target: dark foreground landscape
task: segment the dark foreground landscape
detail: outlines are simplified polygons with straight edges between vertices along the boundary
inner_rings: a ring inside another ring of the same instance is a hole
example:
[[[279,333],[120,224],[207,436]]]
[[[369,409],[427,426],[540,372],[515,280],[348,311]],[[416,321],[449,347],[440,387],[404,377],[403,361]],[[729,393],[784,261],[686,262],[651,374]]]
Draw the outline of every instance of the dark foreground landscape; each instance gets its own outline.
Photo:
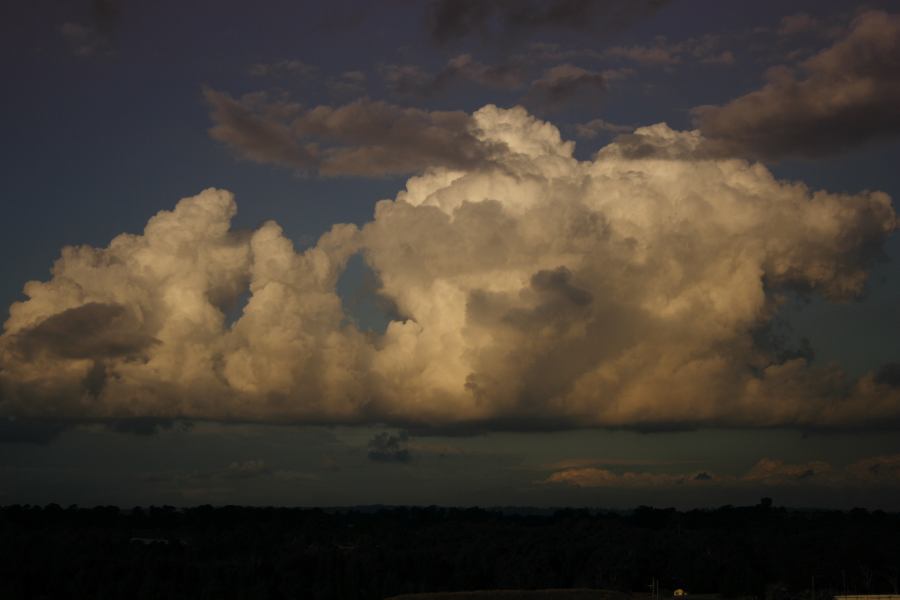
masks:
[[[406,508],[310,509],[222,507],[120,509],[115,507],[10,506],[0,509],[0,598],[181,599],[381,599],[404,594],[430,593],[422,598],[602,598],[649,597],[651,580],[657,579],[661,598],[671,597],[672,589],[685,588],[693,598],[710,596],[824,600],[841,593],[897,593],[900,570],[900,514],[856,509],[848,512],[791,510],[773,507],[765,500],[756,506],[687,511],[641,507],[632,511],[507,509]],[[447,596],[439,591],[572,589],[529,595],[507,591],[500,594]]]

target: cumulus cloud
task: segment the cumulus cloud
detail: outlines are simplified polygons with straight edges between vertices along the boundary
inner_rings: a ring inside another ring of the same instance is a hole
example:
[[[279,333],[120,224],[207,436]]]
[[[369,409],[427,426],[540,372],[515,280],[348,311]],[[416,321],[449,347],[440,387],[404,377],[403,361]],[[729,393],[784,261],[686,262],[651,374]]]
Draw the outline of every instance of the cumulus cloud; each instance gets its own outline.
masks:
[[[897,222],[889,197],[883,193],[835,194],[776,179],[763,165],[736,159],[699,158],[692,152],[704,140],[699,132],[676,132],[662,124],[635,130],[642,143],[666,153],[635,154],[618,140],[604,147],[591,160],[579,161],[556,127],[517,108],[486,107],[459,118],[475,148],[492,148],[491,161],[447,161],[428,155],[436,164],[410,179],[396,198],[377,203],[373,220],[362,227],[337,224],[310,249],[298,253],[273,221],[246,232],[229,227],[237,206],[230,192],[210,189],[152,217],[142,234],[120,234],[106,248],[65,247],[48,281],[25,284],[25,301],[13,304],[0,341],[0,416],[104,421],[137,418],[300,423],[382,423],[413,431],[577,427],[801,426],[805,427],[896,426],[900,415],[900,393],[889,368],[851,380],[836,366],[815,366],[804,353],[786,353],[759,338],[789,290],[844,301],[862,293],[868,269]],[[350,257],[360,253],[381,283],[379,292],[396,310],[384,333],[361,332],[346,314],[335,287]],[[331,118],[335,109],[300,111],[303,131],[350,131],[351,115]],[[232,324],[224,314],[245,293],[250,299]],[[437,119],[433,114],[400,112],[398,118]],[[353,129],[353,136],[386,146],[374,135]],[[371,110],[394,116],[397,109],[380,105]],[[326,154],[332,173],[340,161]]]
[[[703,487],[724,486],[739,487],[816,485],[833,487],[864,486],[900,486],[900,454],[866,458],[841,468],[836,468],[824,461],[812,461],[804,463],[788,463],[780,459],[762,458],[743,474],[737,475],[717,474],[702,470],[685,473],[677,473],[642,471],[615,471],[594,466],[574,466],[560,469],[550,474],[542,483],[549,484],[564,484],[582,488],[623,487],[661,487],[684,486]]]
[[[237,99],[223,92],[205,88],[204,92],[214,124],[209,135],[227,146],[240,157],[257,162],[289,167],[302,172],[315,172],[327,176],[377,176],[418,172],[428,167],[473,168],[489,161],[498,148],[475,131],[477,125],[468,114],[458,111],[427,111],[415,108],[407,108],[365,98],[337,107],[323,105],[307,109],[286,100],[273,99],[262,93],[249,94]]]
[[[636,21],[653,13],[666,4],[668,0],[543,0],[435,0],[430,3],[427,14],[428,30],[436,41],[445,42],[475,34],[488,38],[498,40],[549,30],[587,31],[598,33],[624,29]]]
[[[859,16],[853,23],[849,33],[831,46],[799,64],[801,75],[787,67],[772,68],[768,73],[768,81],[763,87],[720,106],[701,106],[693,110],[697,127],[723,152],[774,160],[790,156],[813,157],[839,152],[873,140],[900,134],[900,113],[895,109],[900,102],[900,16],[879,11],[869,11]],[[786,24],[795,28],[803,24],[796,19]]]

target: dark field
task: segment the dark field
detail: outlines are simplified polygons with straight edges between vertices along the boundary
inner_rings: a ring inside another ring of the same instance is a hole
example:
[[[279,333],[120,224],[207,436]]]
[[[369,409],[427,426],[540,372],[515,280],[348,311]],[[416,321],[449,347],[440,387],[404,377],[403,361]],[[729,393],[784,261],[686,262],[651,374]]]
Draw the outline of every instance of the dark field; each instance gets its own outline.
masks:
[[[11,506],[0,509],[0,599],[26,598],[155,599],[380,599],[415,593],[420,600],[483,598],[549,598],[620,600],[648,597],[649,584],[655,577],[666,599],[677,586],[690,590],[692,600],[704,594],[777,600],[826,600],[834,593],[895,593],[900,575],[900,515],[859,509],[848,512],[792,511],[763,505],[683,512],[642,507],[628,513],[585,510],[527,511],[437,508],[391,508],[348,510],[222,507],[79,508]],[[540,593],[443,594],[468,590],[552,590]]]
[[[402,595],[393,597],[387,600],[540,600],[630,600],[630,595],[622,593],[603,590],[594,590],[574,589],[564,590],[556,589],[554,590],[505,590],[437,593],[433,593]]]
[[[574,589],[570,590],[497,590],[470,592],[448,592],[433,594],[405,594],[388,598],[388,600],[631,600],[631,595],[618,592],[612,592],[605,590],[583,590]]]

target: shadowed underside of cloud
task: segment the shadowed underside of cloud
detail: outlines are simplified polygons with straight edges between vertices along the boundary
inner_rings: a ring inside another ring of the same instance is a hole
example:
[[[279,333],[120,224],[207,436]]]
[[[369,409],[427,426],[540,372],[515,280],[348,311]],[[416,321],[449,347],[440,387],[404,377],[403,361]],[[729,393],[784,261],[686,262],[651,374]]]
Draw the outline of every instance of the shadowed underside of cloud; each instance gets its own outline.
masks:
[[[401,107],[383,102],[361,99],[339,107],[319,106],[308,109],[287,101],[271,99],[264,94],[252,94],[236,99],[225,93],[206,88],[204,92],[214,124],[210,131],[211,137],[225,144],[240,157],[257,162],[286,166],[302,172],[314,172],[324,175],[379,176],[417,172],[429,167],[472,168],[490,161],[497,148],[482,137],[478,137],[471,115],[458,111],[430,111]]]
[[[440,43],[476,34],[493,40],[500,40],[546,30],[589,31],[596,33],[624,29],[639,19],[653,13],[666,4],[668,0],[467,0],[434,0],[429,5],[427,17],[428,28],[433,38]]]
[[[597,466],[577,466],[561,469],[549,475],[542,483],[549,484],[565,484],[583,488],[632,487],[640,488],[695,487],[746,487],[811,485],[833,487],[900,486],[900,454],[865,458],[842,468],[835,468],[828,463],[821,461],[793,464],[778,459],[762,458],[745,473],[737,476],[716,474],[708,471],[697,471],[686,473],[635,471],[619,472]]]
[[[870,141],[900,134],[900,30],[900,16],[870,10],[858,17],[845,37],[800,65],[802,76],[785,66],[770,70],[764,87],[733,100],[722,106],[702,106],[693,110],[696,124],[716,152],[772,160],[788,157],[813,157],[839,152]]]
[[[884,193],[834,194],[775,179],[764,166],[734,159],[697,159],[693,149],[704,140],[698,132],[676,132],[662,124],[635,130],[645,145],[666,150],[666,157],[629,155],[618,141],[605,146],[592,161],[578,161],[555,127],[518,108],[485,107],[470,115],[450,114],[465,127],[462,140],[491,151],[491,161],[456,161],[450,166],[410,141],[432,166],[410,179],[395,199],[377,203],[373,220],[362,227],[339,224],[300,254],[274,221],[247,232],[230,229],[237,206],[230,192],[209,189],[153,216],[141,234],[120,234],[106,248],[66,247],[53,267],[51,280],[25,284],[27,300],[13,304],[0,341],[0,416],[62,421],[168,419],[296,423],[382,423],[414,431],[532,430],[587,426],[669,430],[703,425],[837,427],[896,426],[900,421],[900,391],[892,366],[851,380],[837,366],[814,366],[806,353],[786,353],[761,338],[788,289],[844,301],[862,292],[869,268],[897,224],[890,200]],[[297,110],[292,132],[339,136],[388,151],[378,127],[351,125],[359,111],[442,125],[442,117],[364,102],[347,109]],[[379,293],[397,309],[383,334],[361,331],[345,313],[336,285],[350,257],[361,253],[381,284]],[[239,318],[231,324],[225,314],[242,295],[250,296]],[[243,103],[213,92],[213,101],[239,113]],[[401,123],[399,139],[419,135]],[[325,154],[332,171],[344,160]]]

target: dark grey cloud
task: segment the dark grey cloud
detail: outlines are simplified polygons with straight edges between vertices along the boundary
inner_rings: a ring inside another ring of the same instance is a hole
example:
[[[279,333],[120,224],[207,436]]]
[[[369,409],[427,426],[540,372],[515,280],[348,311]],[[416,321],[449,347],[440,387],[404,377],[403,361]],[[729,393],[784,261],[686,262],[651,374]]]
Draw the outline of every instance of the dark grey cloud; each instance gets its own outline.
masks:
[[[112,35],[117,27],[122,13],[122,0],[92,0],[91,5],[91,14],[92,20],[97,30],[106,35]]]
[[[612,46],[598,55],[605,59],[615,59],[635,63],[643,66],[670,67],[684,63],[695,62],[707,64],[715,64],[726,65],[734,63],[735,58],[732,52],[723,46],[725,40],[723,36],[715,34],[707,34],[673,42],[664,36],[658,36],[651,45]]]
[[[134,356],[156,342],[154,338],[140,331],[140,324],[126,308],[116,304],[88,303],[56,314],[25,330],[17,335],[18,349],[27,357],[43,351],[62,358],[102,358]]]
[[[364,96],[366,93],[367,75],[363,72],[358,70],[346,71],[337,76],[332,77],[328,79],[327,84],[329,92],[332,96],[347,98]]]
[[[91,0],[88,11],[87,22],[67,22],[60,26],[59,31],[73,54],[86,57],[112,53],[114,40],[117,32],[122,11],[122,0]]]
[[[594,98],[598,94],[606,91],[609,74],[589,70],[570,64],[561,64],[546,70],[541,77],[533,82],[527,97],[527,101],[547,109],[557,109],[575,100],[590,97]]]
[[[888,363],[883,365],[876,371],[874,379],[876,383],[892,387],[900,387],[900,362],[895,362],[893,363]]]
[[[408,435],[405,431],[401,431],[396,434],[391,434],[387,432],[383,432],[376,435],[369,441],[367,455],[369,459],[378,462],[390,462],[403,463],[411,461],[411,455],[408,445]]]
[[[277,61],[265,63],[261,62],[252,64],[248,71],[250,75],[257,77],[307,77],[312,75],[317,71],[316,67],[296,59],[286,59]]]
[[[602,135],[615,134],[623,134],[633,131],[634,127],[632,126],[613,123],[598,118],[585,123],[580,123],[575,126],[576,135],[581,138],[588,139],[592,139]]]
[[[490,162],[492,156],[499,148],[497,144],[478,139],[472,117],[462,111],[433,111],[404,107],[365,98],[338,107],[323,105],[308,109],[284,100],[271,99],[264,94],[252,94],[237,99],[223,92],[204,89],[214,125],[210,130],[211,137],[225,144],[239,156],[257,162],[286,166],[302,172],[312,172],[327,176],[380,176],[418,172],[432,166],[456,168],[476,168]]]
[[[567,267],[559,267],[552,270],[540,270],[531,277],[530,285],[533,289],[543,295],[551,296],[555,300],[561,300],[565,303],[578,307],[582,307],[591,303],[592,299],[591,293],[572,284],[573,274]]]
[[[218,475],[227,479],[249,479],[272,474],[272,470],[266,465],[265,461],[258,459],[252,459],[250,460],[236,461],[229,464],[227,468]]]
[[[805,12],[783,16],[776,31],[778,35],[786,36],[818,30],[822,25],[821,20]]]
[[[52,441],[67,428],[66,424],[50,420],[42,420],[19,418],[0,418],[0,443],[18,443],[45,444]]]
[[[183,429],[190,429],[193,425],[188,422],[168,419],[149,417],[133,417],[135,418],[117,419],[105,422],[104,425],[111,430],[120,433],[148,436],[157,435],[163,431],[172,430],[177,426]]]
[[[696,125],[710,142],[713,151],[775,161],[787,157],[814,157],[840,152],[873,140],[900,134],[900,31],[900,16],[878,11],[869,11],[859,16],[853,23],[850,32],[836,43],[800,64],[801,76],[788,66],[769,70],[767,83],[763,87],[720,106],[701,106],[693,110]]]
[[[381,68],[382,75],[389,89],[396,94],[405,95],[427,96],[438,93],[459,82],[469,82],[484,87],[501,90],[512,90],[522,87],[525,82],[526,72],[520,65],[514,64],[489,65],[476,60],[469,54],[461,54],[450,59],[444,67],[435,73],[429,73],[420,67],[412,65],[386,65]]]
[[[653,13],[668,2],[668,0],[436,0],[430,3],[427,13],[427,25],[432,38],[441,43],[475,34],[497,40],[548,30],[603,32],[624,29],[640,18]]]

